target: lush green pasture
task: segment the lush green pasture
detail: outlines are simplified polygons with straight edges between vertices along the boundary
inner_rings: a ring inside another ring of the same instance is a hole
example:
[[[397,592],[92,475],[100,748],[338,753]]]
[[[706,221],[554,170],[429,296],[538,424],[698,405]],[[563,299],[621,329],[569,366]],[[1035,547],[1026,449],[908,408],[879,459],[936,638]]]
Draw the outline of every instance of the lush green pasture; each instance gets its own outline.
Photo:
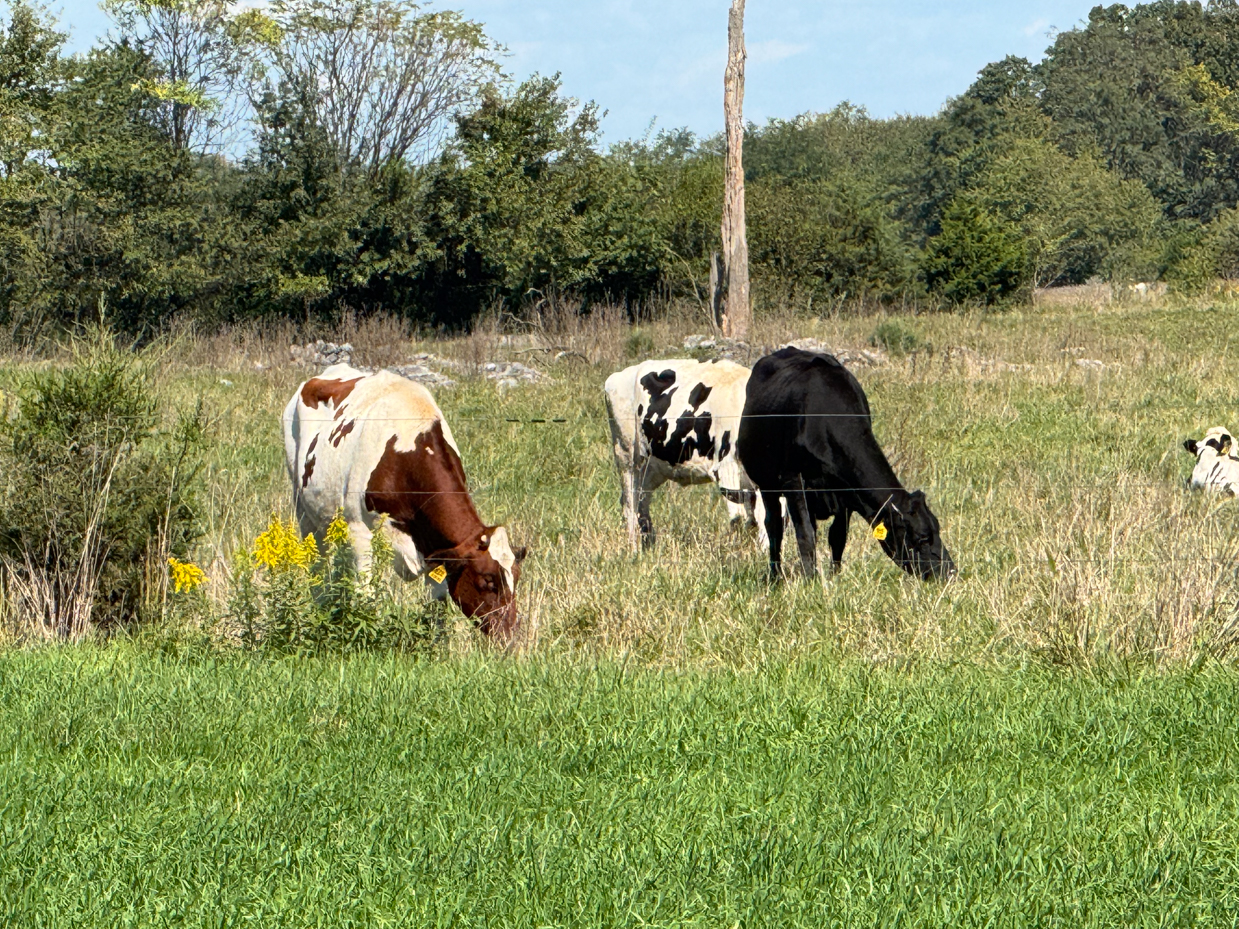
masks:
[[[416,661],[378,656],[348,660],[215,657],[172,658],[127,646],[0,655],[0,923],[12,926],[856,926],[1231,926],[1239,916],[1238,688],[1231,672],[1105,680],[1047,670],[998,675],[976,669],[895,671],[812,661],[771,667],[758,674],[638,671],[533,660]]]

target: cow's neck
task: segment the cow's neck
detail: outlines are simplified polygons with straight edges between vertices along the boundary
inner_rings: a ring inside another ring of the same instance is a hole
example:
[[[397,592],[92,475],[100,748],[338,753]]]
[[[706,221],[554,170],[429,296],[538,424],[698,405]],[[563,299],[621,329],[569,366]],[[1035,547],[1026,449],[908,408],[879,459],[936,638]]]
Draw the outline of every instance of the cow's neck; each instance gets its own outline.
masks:
[[[877,455],[870,457],[863,466],[855,469],[851,492],[853,510],[871,523],[886,509],[893,505],[902,508],[906,505],[909,495],[885,457],[879,450]]]
[[[478,543],[486,528],[467,494],[445,494],[428,497],[406,521],[406,529],[418,550],[425,557],[441,551]]]
[[[412,449],[404,452],[397,450],[398,437],[393,436],[369,480],[365,499],[367,510],[386,514],[396,528],[408,534],[419,552],[424,556],[478,542],[485,529],[470,496],[463,468],[454,447],[447,441],[440,422],[436,423],[417,436]]]

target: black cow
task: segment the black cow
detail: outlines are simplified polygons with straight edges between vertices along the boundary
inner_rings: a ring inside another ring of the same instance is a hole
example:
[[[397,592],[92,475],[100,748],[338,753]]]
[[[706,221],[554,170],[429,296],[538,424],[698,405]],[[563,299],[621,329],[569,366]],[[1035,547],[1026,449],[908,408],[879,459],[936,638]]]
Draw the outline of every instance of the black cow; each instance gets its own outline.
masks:
[[[806,575],[816,573],[816,522],[833,516],[828,538],[836,571],[840,568],[852,512],[858,513],[869,523],[887,555],[909,573],[925,579],[951,577],[956,569],[941,539],[939,524],[920,491],[910,493],[903,488],[873,435],[870,410],[865,393],[853,375],[833,356],[786,348],[761,359],[752,370],[736,447],[749,476],[762,494],[770,543],[772,579],[779,578],[783,529],[779,497],[786,498]]]

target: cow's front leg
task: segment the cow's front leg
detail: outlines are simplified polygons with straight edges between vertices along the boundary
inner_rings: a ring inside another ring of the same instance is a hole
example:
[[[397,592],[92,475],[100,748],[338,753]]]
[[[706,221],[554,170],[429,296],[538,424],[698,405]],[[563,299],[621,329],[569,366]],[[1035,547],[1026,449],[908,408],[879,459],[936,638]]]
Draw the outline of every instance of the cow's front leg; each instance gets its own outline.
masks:
[[[781,578],[781,552],[784,530],[784,524],[780,502],[780,495],[776,493],[763,491],[761,497],[765,512],[765,528],[767,537],[769,541],[769,566],[771,583],[777,583]]]
[[[813,518],[802,482],[799,487],[788,494],[789,508],[800,554],[802,568],[806,577],[813,577],[816,573],[816,522]]]
[[[831,551],[834,571],[837,575],[842,569],[842,560],[849,533],[850,511],[845,507],[841,507],[835,512],[828,535],[828,541]]]

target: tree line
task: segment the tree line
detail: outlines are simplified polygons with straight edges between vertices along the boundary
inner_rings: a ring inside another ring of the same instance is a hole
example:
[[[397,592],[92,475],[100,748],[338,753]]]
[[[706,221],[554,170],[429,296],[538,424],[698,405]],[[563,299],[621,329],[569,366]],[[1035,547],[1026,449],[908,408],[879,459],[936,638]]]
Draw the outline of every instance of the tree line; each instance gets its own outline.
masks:
[[[279,0],[262,9],[234,13],[226,0],[104,0],[114,28],[85,54],[67,55],[59,24],[25,0],[0,0],[0,321],[22,332],[81,324],[105,312],[111,324],[131,332],[153,331],[180,317],[211,325],[254,318],[388,312],[428,325],[463,326],[488,309],[572,297],[584,305],[613,300],[636,310],[674,299],[707,302],[711,254],[719,249],[724,141],[675,130],[602,147],[598,105],[571,100],[554,76],[513,83],[502,72],[502,50],[477,22],[402,0]],[[854,303],[1003,304],[1037,287],[1105,280],[1166,280],[1190,288],[1239,271],[1239,0],[1097,6],[1079,28],[1057,34],[1040,64],[1014,57],[992,64],[935,116],[877,119],[854,105],[748,127],[745,149],[754,305],[815,311]]]

